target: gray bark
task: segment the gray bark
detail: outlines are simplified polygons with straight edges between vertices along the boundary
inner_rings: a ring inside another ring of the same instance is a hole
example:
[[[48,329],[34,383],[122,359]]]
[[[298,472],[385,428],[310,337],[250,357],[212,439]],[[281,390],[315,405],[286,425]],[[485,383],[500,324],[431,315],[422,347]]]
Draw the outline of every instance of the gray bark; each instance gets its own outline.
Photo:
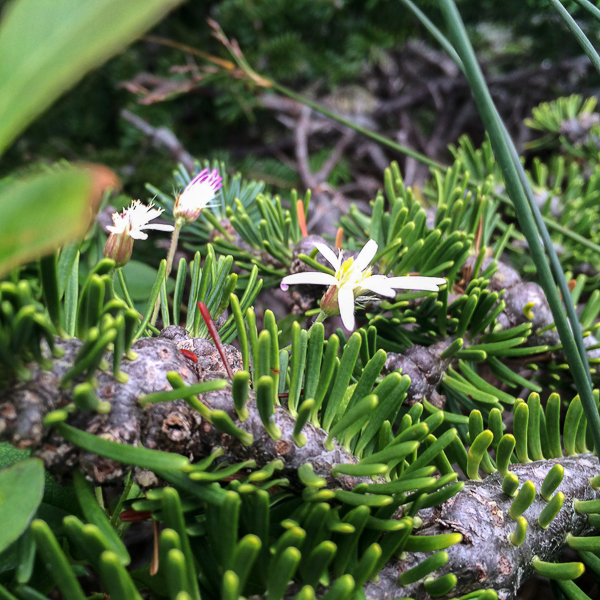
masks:
[[[479,589],[494,589],[500,600],[514,600],[519,588],[533,572],[531,561],[536,554],[543,561],[558,562],[565,547],[567,534],[580,535],[590,533],[587,516],[576,513],[573,508],[573,499],[591,500],[600,498],[600,492],[595,492],[588,481],[600,472],[598,457],[590,454],[571,457],[511,465],[510,470],[518,476],[521,484],[528,480],[533,482],[538,493],[533,503],[523,515],[529,521],[525,542],[519,548],[510,543],[509,536],[515,529],[515,523],[508,514],[513,499],[501,491],[502,476],[498,473],[488,476],[483,482],[467,481],[462,491],[442,505],[423,513],[423,526],[412,535],[433,535],[457,532],[463,534],[463,541],[446,549],[449,559],[446,565],[433,573],[434,578],[453,572],[459,581],[448,597],[457,597]],[[389,600],[400,597],[409,597],[419,600],[429,599],[422,581],[403,588],[398,585],[398,576],[434,553],[411,553],[403,560],[392,559],[380,573],[378,582],[370,582],[365,586],[366,598],[377,600]],[[564,479],[558,489],[566,495],[562,509],[546,531],[537,522],[540,513],[547,504],[539,493],[543,481],[547,473],[557,462],[565,467]]]

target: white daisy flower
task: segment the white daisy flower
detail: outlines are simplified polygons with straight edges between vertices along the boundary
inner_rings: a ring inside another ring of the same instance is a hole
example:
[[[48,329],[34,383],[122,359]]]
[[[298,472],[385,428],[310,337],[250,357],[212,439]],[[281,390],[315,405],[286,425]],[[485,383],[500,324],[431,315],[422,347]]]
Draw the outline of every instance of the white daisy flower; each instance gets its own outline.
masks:
[[[146,205],[142,204],[139,200],[134,200],[130,207],[124,209],[121,214],[116,212],[112,214],[113,225],[106,228],[114,235],[124,234],[134,239],[146,240],[148,236],[143,230],[173,231],[173,226],[166,224],[150,224],[148,223],[162,214],[163,210],[154,208],[154,204]]]
[[[113,225],[106,228],[111,232],[107,240],[104,251],[104,256],[113,259],[118,267],[124,266],[131,258],[134,239],[146,240],[148,236],[143,230],[173,231],[173,225],[148,223],[161,215],[162,209],[153,208],[152,204],[146,206],[138,200],[134,200],[130,207],[124,209],[122,213],[115,212],[112,216]]]
[[[439,291],[439,286],[446,283],[445,279],[437,277],[407,276],[401,277],[387,277],[383,275],[373,275],[369,266],[377,252],[378,246],[374,240],[369,240],[355,259],[351,257],[343,261],[343,250],[336,256],[335,252],[323,244],[315,244],[318,250],[335,269],[335,275],[319,272],[307,272],[290,275],[283,278],[280,288],[287,290],[289,285],[300,284],[326,285],[330,287],[321,300],[321,311],[328,315],[340,314],[344,327],[351,332],[355,326],[355,299],[369,292],[391,298],[396,297],[398,289],[425,291]]]
[[[188,224],[196,221],[202,211],[214,198],[217,192],[222,186],[222,179],[217,168],[210,171],[207,167],[196,175],[184,189],[182,193],[177,197],[173,210],[173,215],[176,220],[181,220]]]

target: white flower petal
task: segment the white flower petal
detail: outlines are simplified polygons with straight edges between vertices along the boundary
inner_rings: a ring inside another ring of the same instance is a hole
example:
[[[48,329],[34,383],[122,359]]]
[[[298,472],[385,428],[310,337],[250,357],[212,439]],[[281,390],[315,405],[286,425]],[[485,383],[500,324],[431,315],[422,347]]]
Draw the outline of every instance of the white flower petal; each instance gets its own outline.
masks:
[[[401,289],[427,291],[439,291],[439,286],[446,283],[446,279],[435,277],[411,276],[407,276],[405,277],[393,277],[388,279],[388,285],[394,288]]]
[[[340,265],[340,258],[327,246],[323,244],[319,243],[315,243],[316,247],[319,251],[334,268],[335,270],[339,269]]]
[[[329,274],[320,272],[305,272],[303,273],[299,273],[287,276],[283,278],[280,285],[281,289],[286,290],[289,285],[300,284],[328,285],[335,285],[338,283],[335,277]]]
[[[398,294],[389,284],[390,279],[382,275],[375,275],[365,279],[360,283],[360,287],[386,297],[393,298]]]
[[[158,217],[162,214],[163,210],[161,209],[148,208],[145,212],[140,210],[137,216],[138,216],[141,223],[148,222]]]
[[[144,230],[149,229],[168,232],[173,231],[174,227],[172,225],[166,224],[149,224],[139,228],[140,230]]]
[[[134,230],[136,229],[129,231],[129,237],[139,240],[146,240],[148,237],[148,235],[140,230]]]
[[[129,237],[134,239],[135,240],[147,240],[148,238],[148,234],[138,229],[132,229],[129,233]]]
[[[349,331],[353,331],[355,326],[354,307],[354,294],[352,288],[343,286],[338,291],[338,306],[342,322],[345,328]]]
[[[369,240],[365,246],[364,246],[355,260],[353,265],[354,269],[362,271],[366,269],[369,265],[377,252],[378,247],[377,243],[373,240]]]

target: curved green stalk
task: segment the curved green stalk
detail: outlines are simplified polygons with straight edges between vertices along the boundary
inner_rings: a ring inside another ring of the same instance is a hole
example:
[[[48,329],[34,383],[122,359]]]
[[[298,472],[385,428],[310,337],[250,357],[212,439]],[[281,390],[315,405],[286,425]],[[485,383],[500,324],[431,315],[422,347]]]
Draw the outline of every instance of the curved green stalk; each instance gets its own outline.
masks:
[[[574,0],[577,4],[586,10],[595,18],[600,21],[600,10],[593,4],[587,0]]]
[[[552,272],[560,289],[580,356],[584,365],[587,365],[587,355],[571,295],[552,241],[544,224],[554,228],[564,235],[568,230],[550,220],[543,217],[535,200],[524,169],[512,140],[498,113],[497,118],[501,125],[506,143],[526,196],[544,244],[545,248],[549,255]],[[461,71],[465,74],[465,68],[463,62],[452,45],[436,26],[409,0],[400,0],[403,4],[409,8],[444,49]],[[572,238],[587,247],[597,251],[596,245],[577,234],[573,234]],[[499,194],[493,195],[504,202],[510,201]],[[561,10],[566,12],[558,0],[548,0],[553,4],[558,2]],[[590,369],[586,369],[588,378],[591,384]],[[573,21],[582,36],[587,40],[581,31]]]
[[[549,4],[556,10],[580,45],[585,53],[588,57],[597,71],[600,73],[600,57],[591,43],[572,17],[559,0],[548,0]]]

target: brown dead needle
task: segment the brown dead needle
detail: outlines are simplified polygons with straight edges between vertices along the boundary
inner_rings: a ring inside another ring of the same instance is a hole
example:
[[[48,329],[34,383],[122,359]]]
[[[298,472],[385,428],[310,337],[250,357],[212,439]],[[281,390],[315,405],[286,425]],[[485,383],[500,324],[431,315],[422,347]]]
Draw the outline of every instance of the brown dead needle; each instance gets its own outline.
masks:
[[[127,509],[120,513],[119,518],[122,522],[133,522],[146,521],[152,517],[152,511],[137,511],[133,509]]]

